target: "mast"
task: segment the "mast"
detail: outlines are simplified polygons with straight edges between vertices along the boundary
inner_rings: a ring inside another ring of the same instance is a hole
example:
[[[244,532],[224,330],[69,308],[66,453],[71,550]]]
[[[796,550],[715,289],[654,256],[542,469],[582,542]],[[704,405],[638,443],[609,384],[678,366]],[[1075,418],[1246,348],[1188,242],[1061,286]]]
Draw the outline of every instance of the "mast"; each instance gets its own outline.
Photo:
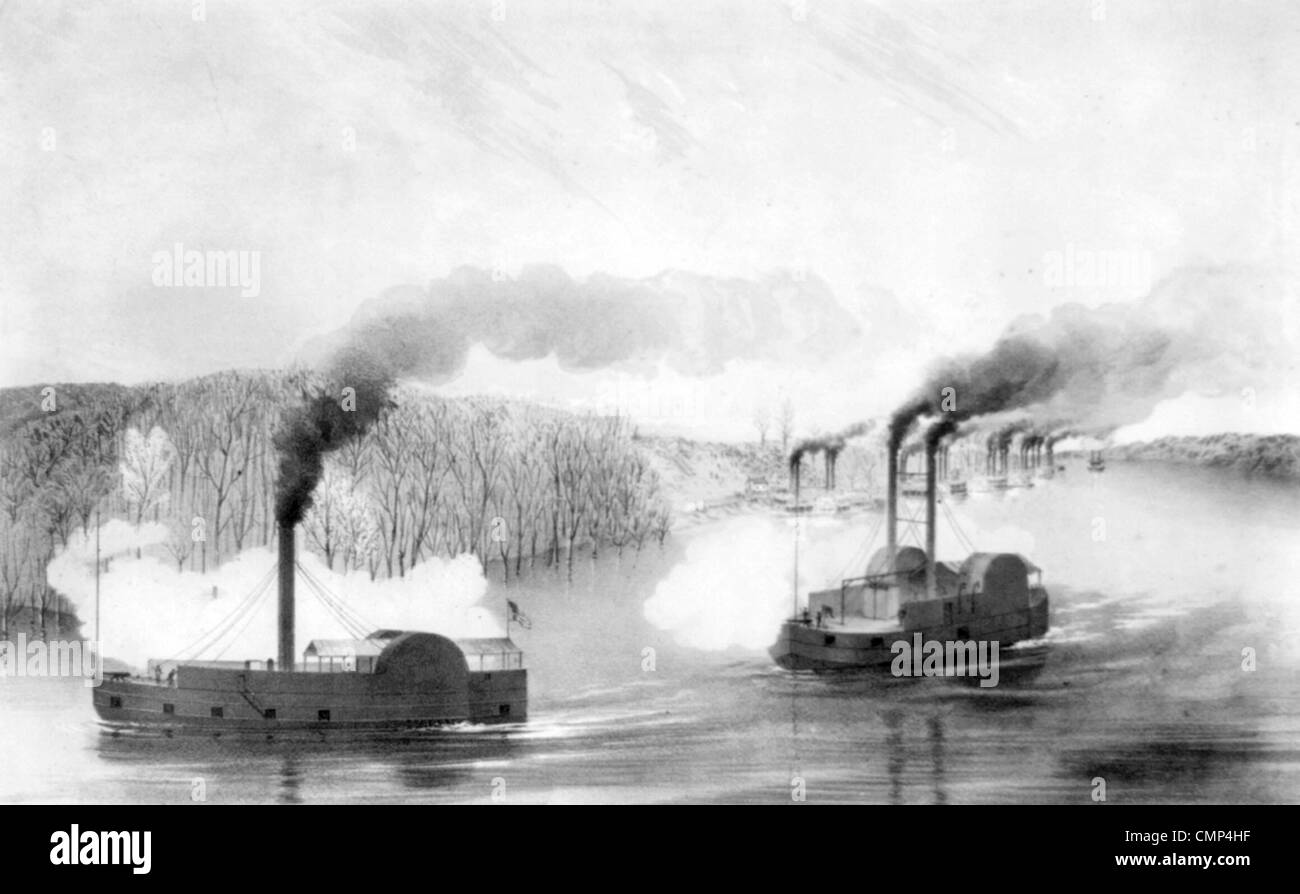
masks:
[[[925,567],[927,599],[935,599],[937,595],[936,564],[935,554],[936,546],[936,512],[937,494],[936,471],[936,455],[938,447],[938,440],[932,431],[926,438],[925,454],[926,470],[926,561]]]
[[[792,582],[792,598],[793,604],[792,615],[792,619],[797,619],[799,614],[798,569],[799,556],[800,524],[800,518],[796,513],[794,524],[794,556]]]
[[[97,505],[96,510],[95,566],[95,601],[94,624],[94,641],[98,649],[101,637],[100,628],[100,567],[101,563],[100,544],[100,510]]]

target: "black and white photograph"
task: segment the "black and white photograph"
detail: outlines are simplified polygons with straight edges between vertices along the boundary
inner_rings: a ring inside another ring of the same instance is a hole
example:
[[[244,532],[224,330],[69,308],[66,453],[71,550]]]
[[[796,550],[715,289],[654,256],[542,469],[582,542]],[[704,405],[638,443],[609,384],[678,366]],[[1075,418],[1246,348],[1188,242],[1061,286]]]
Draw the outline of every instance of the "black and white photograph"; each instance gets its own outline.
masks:
[[[1300,6],[1283,0],[370,0],[6,0],[0,17],[0,804],[149,807],[150,829],[169,825],[167,805],[865,805],[888,816],[893,805],[1065,808],[1087,820],[1116,805],[1259,808],[1300,802],[1300,55]],[[1254,843],[1241,824],[1129,822],[1096,864],[1168,852],[1228,879]],[[49,831],[52,865],[134,860],[67,809]]]

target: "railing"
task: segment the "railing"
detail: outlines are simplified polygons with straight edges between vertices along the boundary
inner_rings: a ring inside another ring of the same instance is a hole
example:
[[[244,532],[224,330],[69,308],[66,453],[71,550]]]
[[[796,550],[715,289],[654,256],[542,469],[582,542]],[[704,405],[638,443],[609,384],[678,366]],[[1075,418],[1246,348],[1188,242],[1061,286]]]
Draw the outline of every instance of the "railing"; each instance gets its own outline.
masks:
[[[373,673],[376,656],[305,656],[299,670],[310,673]]]
[[[469,670],[479,672],[518,669],[523,669],[523,654],[520,650],[497,653],[484,653],[466,656]]]

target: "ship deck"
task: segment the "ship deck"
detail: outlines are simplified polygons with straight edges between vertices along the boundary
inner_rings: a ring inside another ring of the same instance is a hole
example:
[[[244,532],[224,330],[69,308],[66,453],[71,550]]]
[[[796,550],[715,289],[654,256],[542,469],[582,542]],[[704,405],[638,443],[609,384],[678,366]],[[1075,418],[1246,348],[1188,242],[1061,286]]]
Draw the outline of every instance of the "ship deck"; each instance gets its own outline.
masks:
[[[896,619],[878,619],[862,617],[850,617],[843,620],[838,619],[824,620],[820,626],[814,621],[804,622],[802,618],[791,619],[794,623],[801,624],[811,629],[824,630],[829,632],[879,634],[894,632],[901,634],[902,630]]]

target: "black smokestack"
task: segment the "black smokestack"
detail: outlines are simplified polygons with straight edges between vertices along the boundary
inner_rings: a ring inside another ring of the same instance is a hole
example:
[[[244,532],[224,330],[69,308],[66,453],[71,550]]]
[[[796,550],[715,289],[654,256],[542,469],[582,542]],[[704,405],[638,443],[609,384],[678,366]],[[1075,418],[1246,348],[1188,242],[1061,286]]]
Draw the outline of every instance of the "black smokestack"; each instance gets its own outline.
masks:
[[[278,665],[280,671],[293,671],[295,662],[295,614],[294,585],[296,561],[295,548],[295,528],[291,525],[281,525],[278,529]]]
[[[835,434],[804,439],[796,444],[792,450],[789,460],[792,471],[800,464],[805,455],[822,455],[824,460],[825,486],[828,490],[836,487],[836,467],[840,453],[846,448],[848,440],[864,436],[874,428],[874,421],[858,422]]]
[[[889,424],[886,445],[887,489],[887,518],[886,527],[888,572],[892,573],[895,569],[897,556],[898,477],[900,447],[915,419],[907,405],[895,413]]]
[[[928,427],[925,436],[926,493],[926,577],[927,599],[937,599],[936,543],[937,539],[936,520],[937,492],[936,457],[941,440],[956,430],[956,423],[950,419],[942,419]]]
[[[1059,441],[1075,434],[1074,430],[1068,429],[1059,429],[1046,436],[1044,443],[1047,464],[1055,470],[1054,451],[1054,445]]]

